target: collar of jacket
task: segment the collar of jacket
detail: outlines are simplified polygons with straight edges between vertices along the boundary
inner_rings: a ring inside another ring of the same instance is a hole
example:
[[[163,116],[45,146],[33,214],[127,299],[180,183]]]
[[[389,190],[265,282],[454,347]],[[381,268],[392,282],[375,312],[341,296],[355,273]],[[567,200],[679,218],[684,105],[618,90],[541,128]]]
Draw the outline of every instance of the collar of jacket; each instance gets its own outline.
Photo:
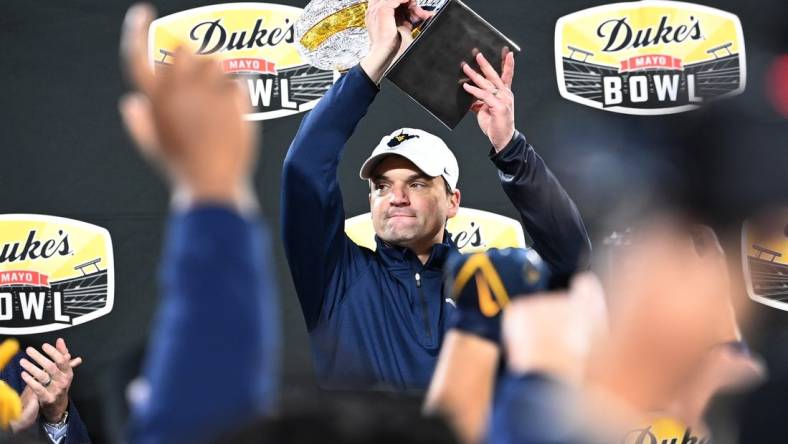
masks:
[[[413,269],[415,264],[415,269],[429,269],[442,270],[443,266],[451,251],[457,250],[457,247],[448,231],[444,230],[443,242],[434,244],[430,256],[425,264],[422,265],[417,255],[407,248],[391,245],[381,239],[376,234],[375,239],[377,246],[377,252],[382,261],[390,268],[396,268]]]

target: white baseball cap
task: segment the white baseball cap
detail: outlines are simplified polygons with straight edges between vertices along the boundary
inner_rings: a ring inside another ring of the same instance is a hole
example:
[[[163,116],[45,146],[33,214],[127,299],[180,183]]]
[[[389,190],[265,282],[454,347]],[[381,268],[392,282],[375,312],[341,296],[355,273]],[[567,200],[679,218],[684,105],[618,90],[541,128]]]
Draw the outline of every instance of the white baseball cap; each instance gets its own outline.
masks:
[[[360,170],[361,179],[368,180],[379,163],[386,157],[390,155],[399,155],[409,160],[428,176],[433,177],[442,176],[446,181],[452,190],[456,189],[459,176],[459,169],[457,161],[454,155],[445,143],[438,137],[422,130],[409,128],[401,128],[382,138],[380,143],[376,146],[369,158],[365,161]]]

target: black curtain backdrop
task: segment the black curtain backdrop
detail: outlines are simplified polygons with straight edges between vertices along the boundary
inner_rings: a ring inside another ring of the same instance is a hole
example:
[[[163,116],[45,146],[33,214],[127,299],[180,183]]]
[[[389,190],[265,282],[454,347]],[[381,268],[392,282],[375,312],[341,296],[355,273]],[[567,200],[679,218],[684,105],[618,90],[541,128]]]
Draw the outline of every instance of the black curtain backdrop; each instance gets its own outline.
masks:
[[[0,213],[38,213],[72,218],[103,226],[111,232],[114,247],[116,279],[115,306],[111,314],[77,327],[51,334],[21,337],[23,343],[35,345],[63,336],[75,354],[83,356],[85,363],[78,369],[72,393],[94,438],[100,443],[121,437],[125,385],[136,372],[150,331],[157,299],[156,272],[169,198],[163,183],[138,155],[123,130],[117,108],[118,97],[126,90],[118,62],[119,30],[130,1],[102,0],[4,0],[0,6]],[[785,143],[784,121],[770,108],[763,80],[773,56],[785,50],[785,1],[698,1],[739,15],[746,37],[748,86],[743,96],[721,103],[717,110],[723,117],[697,112],[657,117],[638,117],[603,112],[561,99],[556,85],[554,55],[554,28],[558,17],[605,2],[580,0],[541,1],[503,0],[465,0],[476,11],[522,46],[514,82],[517,126],[542,155],[579,206],[596,245],[612,226],[609,218],[634,201],[644,202],[691,176],[697,180],[681,190],[700,190],[711,160],[726,152],[738,167],[722,171],[724,182],[739,184],[738,168],[749,165],[748,171],[761,179],[781,177],[788,157],[779,147]],[[369,211],[366,184],[358,179],[358,167],[381,136],[403,126],[420,127],[443,138],[459,157],[462,205],[518,217],[500,188],[495,169],[487,159],[489,146],[471,114],[451,133],[393,86],[387,83],[346,148],[339,172],[348,217]],[[274,238],[273,255],[280,289],[284,345],[282,362],[285,387],[311,387],[314,382],[308,339],[281,246],[279,220],[281,166],[286,152],[304,114],[264,122],[261,128],[262,151],[255,178],[262,209]],[[688,197],[706,203],[718,221],[735,227],[735,216],[717,210],[715,188]],[[217,2],[162,0],[155,3],[160,16]],[[785,322],[786,316],[775,310],[753,307],[763,317]],[[304,7],[307,1],[282,0],[278,3]],[[752,158],[769,159],[752,164]]]

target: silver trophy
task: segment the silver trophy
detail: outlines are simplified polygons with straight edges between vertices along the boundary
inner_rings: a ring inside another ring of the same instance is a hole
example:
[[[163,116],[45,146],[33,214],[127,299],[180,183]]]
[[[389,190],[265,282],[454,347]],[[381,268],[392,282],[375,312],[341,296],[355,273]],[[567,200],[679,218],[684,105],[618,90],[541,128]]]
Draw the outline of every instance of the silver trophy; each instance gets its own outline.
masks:
[[[332,70],[345,71],[356,65],[368,52],[370,44],[364,20],[368,2],[356,0],[312,0],[304,9],[303,13],[294,25],[297,46],[302,56],[314,66],[324,70]],[[440,8],[447,0],[419,0],[418,4],[426,10],[435,10]]]

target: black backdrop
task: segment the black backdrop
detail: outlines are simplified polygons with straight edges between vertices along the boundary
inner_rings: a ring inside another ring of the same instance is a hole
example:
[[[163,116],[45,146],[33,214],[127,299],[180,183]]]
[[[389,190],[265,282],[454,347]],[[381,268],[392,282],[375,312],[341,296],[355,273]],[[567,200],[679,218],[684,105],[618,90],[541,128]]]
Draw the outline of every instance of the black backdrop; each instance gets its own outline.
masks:
[[[0,148],[0,208],[3,213],[39,213],[74,218],[108,228],[113,238],[117,279],[114,312],[95,321],[59,333],[86,362],[78,371],[72,392],[94,437],[100,441],[116,438],[122,416],[123,384],[132,375],[149,333],[156,302],[156,267],[169,198],[163,184],[138,156],[122,129],[116,101],[125,88],[117,59],[120,24],[130,1],[102,0],[4,0],[0,6]],[[634,117],[598,111],[561,99],[556,86],[553,49],[554,22],[561,16],[605,2],[577,0],[540,2],[516,0],[466,0],[469,5],[522,46],[515,77],[517,125],[537,148],[576,201],[596,242],[610,228],[607,219],[631,202],[650,199],[654,192],[675,186],[672,178],[688,166],[693,177],[704,178],[709,151],[680,152],[682,142],[712,145],[704,135],[725,134],[726,125],[698,113],[658,117]],[[359,165],[382,135],[402,126],[420,127],[443,137],[456,153],[461,166],[460,187],[463,192],[463,205],[517,217],[499,186],[493,165],[486,160],[488,146],[473,117],[469,116],[451,133],[392,86],[386,84],[347,148],[339,171],[348,216],[368,211],[365,184],[356,177]],[[748,53],[748,85],[745,94],[721,106],[732,126],[748,122],[759,127],[757,143],[741,135],[736,145],[726,136],[718,136],[728,144],[709,147],[714,152],[727,148],[738,163],[761,155],[774,156],[774,144],[784,144],[784,121],[775,114],[765,97],[763,78],[773,55],[786,50],[784,24],[787,10],[782,0],[744,1],[697,1],[740,15]],[[283,361],[285,386],[309,386],[314,383],[307,337],[278,237],[281,163],[303,115],[297,115],[266,122],[261,129],[263,148],[255,178],[262,208],[274,234],[274,254],[279,279],[285,343]],[[160,16],[216,2],[163,0],[156,3]],[[758,163],[758,175],[779,177],[787,156],[777,153],[778,161]],[[22,337],[23,342],[37,345],[58,335]],[[284,4],[305,7],[306,1],[280,0]],[[708,203],[708,196],[694,197]]]

